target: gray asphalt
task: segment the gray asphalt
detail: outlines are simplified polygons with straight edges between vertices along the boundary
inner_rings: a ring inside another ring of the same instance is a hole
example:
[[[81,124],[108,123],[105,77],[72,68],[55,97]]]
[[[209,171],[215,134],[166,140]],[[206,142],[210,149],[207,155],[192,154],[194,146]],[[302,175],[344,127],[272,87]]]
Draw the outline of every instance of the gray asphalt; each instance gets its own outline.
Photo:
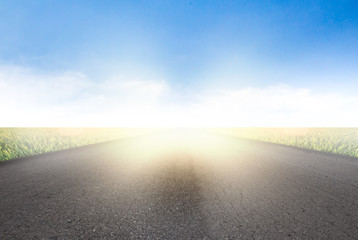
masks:
[[[358,239],[358,159],[305,150],[284,146],[204,133],[179,130],[170,132],[131,138],[15,160],[0,164],[0,239],[272,239]]]

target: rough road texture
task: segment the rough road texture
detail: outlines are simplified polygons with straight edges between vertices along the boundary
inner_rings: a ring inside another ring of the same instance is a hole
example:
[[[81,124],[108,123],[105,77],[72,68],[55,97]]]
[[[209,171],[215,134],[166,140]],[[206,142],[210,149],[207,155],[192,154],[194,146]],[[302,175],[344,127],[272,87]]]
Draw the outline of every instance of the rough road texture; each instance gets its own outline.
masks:
[[[0,164],[0,239],[222,239],[358,239],[358,160],[350,158],[277,145],[208,134],[179,131],[150,136],[138,137],[16,160]]]

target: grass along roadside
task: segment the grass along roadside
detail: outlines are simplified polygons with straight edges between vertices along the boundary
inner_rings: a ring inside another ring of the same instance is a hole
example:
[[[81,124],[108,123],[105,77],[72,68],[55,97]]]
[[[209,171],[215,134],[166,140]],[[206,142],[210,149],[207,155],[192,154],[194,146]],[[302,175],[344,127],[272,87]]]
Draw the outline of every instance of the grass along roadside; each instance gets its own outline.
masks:
[[[355,157],[358,157],[358,128],[218,128],[213,131],[234,136],[263,141],[268,142],[281,144],[325,152],[338,154]]]
[[[0,161],[4,161],[17,158],[38,154],[77,147],[95,143],[103,142],[120,138],[132,136],[140,134],[149,133],[153,129],[127,128],[0,128]]]
[[[38,154],[77,147],[95,143],[103,142],[120,138],[153,132],[156,129],[138,128],[0,128],[0,161],[8,160]],[[358,128],[218,128],[209,130],[220,133],[251,139],[293,146],[302,148],[356,157],[358,157]]]

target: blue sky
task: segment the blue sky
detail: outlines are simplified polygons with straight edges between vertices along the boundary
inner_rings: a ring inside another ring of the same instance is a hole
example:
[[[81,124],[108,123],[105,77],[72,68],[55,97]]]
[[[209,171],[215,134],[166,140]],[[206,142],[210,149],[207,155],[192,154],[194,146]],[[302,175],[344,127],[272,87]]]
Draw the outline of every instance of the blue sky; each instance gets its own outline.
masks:
[[[26,114],[20,106],[22,101],[35,111],[49,117],[40,124],[49,125],[78,125],[85,116],[94,116],[112,101],[118,106],[101,113],[117,119],[124,108],[127,115],[145,117],[152,112],[140,113],[147,109],[143,104],[150,102],[157,115],[163,115],[170,109],[176,109],[178,114],[191,116],[186,125],[190,125],[190,120],[197,119],[196,126],[201,120],[191,112],[210,110],[209,99],[226,96],[230,90],[239,95],[246,91],[259,93],[266,92],[268,102],[278,97],[285,88],[287,97],[307,91],[306,95],[314,101],[323,101],[328,96],[346,104],[354,102],[358,83],[358,3],[354,1],[171,1],[23,1],[11,0],[0,2],[0,86],[7,90],[19,88],[30,96],[18,97],[13,93],[18,105],[7,103],[3,107],[12,108],[16,117]],[[276,117],[272,116],[272,123],[277,118],[295,119],[300,114],[308,114],[286,106],[281,109]],[[75,117],[67,122],[53,120],[60,118],[49,109],[67,109],[67,104],[78,107],[70,113],[63,111],[64,115]],[[341,118],[328,124],[322,118],[315,121],[300,121],[307,125],[352,125]],[[217,119],[212,125],[248,125],[235,120],[229,123],[224,119]],[[102,99],[103,103],[92,109],[80,110],[96,99]],[[247,113],[241,110],[231,116],[228,112],[225,118],[239,119],[239,115]],[[25,125],[28,123],[9,120],[1,125]],[[38,92],[33,86],[42,86],[47,92]],[[259,113],[265,106],[254,105],[255,111]],[[109,125],[128,125],[127,122],[117,121]],[[100,125],[108,125],[106,121],[99,119]],[[67,88],[73,89],[72,95],[65,92]],[[236,108],[231,101],[230,113]],[[122,86],[135,86],[130,91]],[[290,102],[298,102],[299,99],[286,99]],[[273,108],[268,114],[279,111]],[[119,86],[117,93],[112,86]],[[329,117],[328,111],[321,116]],[[64,91],[56,94],[50,91]],[[351,111],[357,111],[348,104]],[[266,125],[258,122],[253,125]],[[32,122],[38,121],[34,116]],[[173,120],[167,119],[163,124]],[[62,87],[53,88],[56,84]],[[159,122],[153,118],[152,122]]]

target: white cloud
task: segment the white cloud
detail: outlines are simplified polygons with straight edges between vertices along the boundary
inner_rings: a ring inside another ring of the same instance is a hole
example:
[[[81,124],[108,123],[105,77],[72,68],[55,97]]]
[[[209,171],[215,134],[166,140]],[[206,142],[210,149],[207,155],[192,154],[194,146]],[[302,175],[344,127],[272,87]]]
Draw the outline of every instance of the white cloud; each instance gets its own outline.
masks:
[[[217,122],[217,126],[224,122],[228,126],[327,126],[357,126],[358,120],[358,97],[337,95],[333,93],[323,94],[317,94],[310,90],[306,89],[297,89],[286,86],[275,86],[266,88],[249,88],[238,90],[223,90],[216,93],[206,94],[201,97],[201,103],[198,108],[204,107],[206,112],[211,112],[213,119],[218,113]]]
[[[317,94],[314,90],[293,88],[288,86],[276,86],[263,88],[225,89],[207,90],[195,93],[187,102],[187,95],[182,102],[178,101],[178,94],[165,80],[154,80],[150,78],[123,76],[116,76],[98,81],[94,81],[81,72],[48,73],[11,66],[0,66],[0,107],[1,113],[0,126],[4,127],[13,126],[204,126],[330,126],[358,126],[358,97],[340,95],[333,92],[324,94]]]

